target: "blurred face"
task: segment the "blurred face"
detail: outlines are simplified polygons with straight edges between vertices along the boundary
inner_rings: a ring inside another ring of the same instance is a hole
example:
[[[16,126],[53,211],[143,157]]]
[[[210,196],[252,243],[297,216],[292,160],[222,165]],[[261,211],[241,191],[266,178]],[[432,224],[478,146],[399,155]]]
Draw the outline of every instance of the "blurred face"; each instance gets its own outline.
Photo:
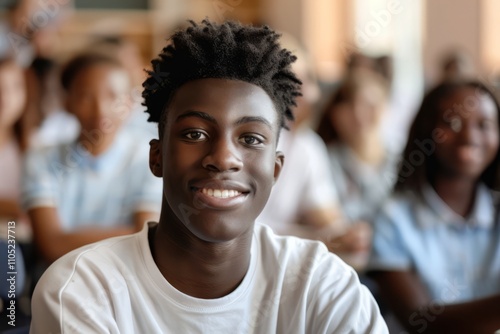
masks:
[[[26,103],[26,91],[24,75],[22,69],[13,63],[7,63],[0,67],[0,127],[4,128],[8,128],[12,127],[22,114]]]
[[[78,119],[81,126],[81,139],[85,140],[94,146],[106,146],[110,144],[123,123],[129,115],[130,111],[130,87],[129,78],[125,70],[109,64],[95,65],[81,71],[77,74],[68,90],[66,104],[67,110],[75,115]]]
[[[384,93],[379,87],[373,86],[366,86],[357,91],[352,101],[346,101],[334,107],[336,109],[330,112],[330,118],[332,125],[339,135],[341,141],[349,143],[359,139],[378,130],[385,106],[384,101],[385,98]]]
[[[273,185],[281,169],[284,155],[276,152],[277,136],[279,128],[279,119],[272,100],[263,89],[255,85],[241,81],[220,79],[201,79],[186,83],[178,89],[172,101],[169,105],[164,135],[160,142],[152,144],[151,168],[156,176],[162,176],[164,181],[164,195],[169,207],[162,210],[170,210],[178,219],[171,223],[205,241],[212,242],[221,242],[228,241],[252,232],[255,218],[259,215],[266,203]],[[162,166],[155,169],[155,163]]]
[[[476,180],[493,160],[497,153],[499,144],[498,111],[491,97],[472,88],[463,88],[456,91],[450,96],[442,101],[440,118],[438,122],[438,128],[442,129],[444,141],[436,144],[436,158],[443,173],[452,176],[472,179]]]

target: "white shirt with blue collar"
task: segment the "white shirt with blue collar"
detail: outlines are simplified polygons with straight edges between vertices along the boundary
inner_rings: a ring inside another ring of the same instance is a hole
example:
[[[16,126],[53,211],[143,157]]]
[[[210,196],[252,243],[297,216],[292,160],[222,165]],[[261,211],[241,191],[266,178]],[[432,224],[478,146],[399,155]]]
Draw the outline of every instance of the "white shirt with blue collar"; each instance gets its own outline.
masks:
[[[375,220],[373,247],[369,270],[399,271],[414,270],[428,290],[431,297],[435,302],[446,303],[458,303],[491,295],[500,292],[500,231],[498,211],[500,206],[495,198],[499,195],[481,184],[478,188],[474,205],[470,215],[466,219],[460,216],[447,206],[430,185],[424,185],[421,192],[407,192],[394,195],[385,205]]]

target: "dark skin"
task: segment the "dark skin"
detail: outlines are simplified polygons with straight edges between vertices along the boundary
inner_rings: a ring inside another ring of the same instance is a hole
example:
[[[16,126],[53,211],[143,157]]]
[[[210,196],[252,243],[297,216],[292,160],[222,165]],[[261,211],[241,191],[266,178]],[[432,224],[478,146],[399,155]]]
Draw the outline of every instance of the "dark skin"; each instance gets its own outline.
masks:
[[[220,79],[201,79],[186,83],[177,90],[167,108],[167,118],[162,139],[151,141],[150,166],[153,174],[164,179],[164,195],[159,224],[150,239],[154,259],[163,276],[178,290],[193,297],[209,299],[225,296],[238,286],[248,270],[254,222],[266,203],[273,185],[279,175],[284,159],[283,154],[275,151],[280,127],[278,114],[270,97],[261,87],[241,81]]]
[[[490,96],[478,96],[473,88],[463,88],[456,91],[442,102],[442,113],[437,127],[444,131],[446,139],[441,143],[436,143],[435,157],[439,167],[434,176],[430,181],[436,192],[446,204],[458,214],[464,217],[469,215],[474,204],[474,197],[480,175],[492,162],[498,150],[499,131],[497,118],[499,114]],[[500,295],[451,305],[437,306],[416,273],[412,271],[378,271],[371,274],[378,283],[381,291],[403,326],[412,333],[491,333],[500,328]],[[464,110],[451,113],[447,111],[473,97],[477,98],[475,108],[469,108],[467,115]]]

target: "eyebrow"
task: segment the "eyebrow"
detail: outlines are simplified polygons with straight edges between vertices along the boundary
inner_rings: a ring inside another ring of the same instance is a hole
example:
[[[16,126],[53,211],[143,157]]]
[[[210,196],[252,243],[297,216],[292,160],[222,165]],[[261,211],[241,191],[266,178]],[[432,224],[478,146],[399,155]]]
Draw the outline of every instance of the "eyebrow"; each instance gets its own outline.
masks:
[[[186,111],[177,117],[176,122],[178,122],[185,118],[194,117],[200,118],[204,120],[211,122],[209,123],[217,124],[217,122],[215,118],[208,114],[204,112],[196,111]]]
[[[271,129],[272,129],[272,126],[270,122],[266,119],[262,117],[258,116],[244,116],[236,121],[235,124],[238,125],[254,122],[257,122],[265,125]]]
[[[201,118],[202,119],[214,124],[218,124],[217,123],[216,119],[212,116],[204,112],[196,111],[191,111],[191,110],[183,113],[177,117],[176,122],[178,122],[186,118],[193,117]],[[235,125],[239,125],[248,123],[257,122],[263,124],[271,129],[272,129],[272,125],[268,120],[263,117],[257,116],[245,116],[238,119],[235,123]]]

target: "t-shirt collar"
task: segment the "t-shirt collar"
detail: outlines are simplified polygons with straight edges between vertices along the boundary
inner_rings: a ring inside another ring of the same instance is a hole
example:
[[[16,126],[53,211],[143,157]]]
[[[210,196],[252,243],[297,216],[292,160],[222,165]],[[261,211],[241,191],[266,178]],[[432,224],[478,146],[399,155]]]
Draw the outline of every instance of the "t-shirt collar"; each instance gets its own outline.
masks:
[[[119,131],[116,135],[110,147],[104,152],[96,156],[91,155],[77,139],[74,144],[75,152],[80,152],[78,162],[79,165],[95,172],[104,172],[110,169],[115,169],[119,161],[125,154],[127,150],[127,142],[123,131]]]
[[[470,215],[466,218],[462,217],[451,209],[439,196],[429,183],[427,183],[422,186],[421,192],[423,199],[422,207],[416,212],[419,224],[425,228],[432,226],[437,222],[457,226],[467,225],[477,227],[488,229],[492,228],[494,224],[495,205],[491,191],[482,183],[479,184],[476,191],[475,201]],[[425,209],[425,207],[431,208],[431,210]]]

